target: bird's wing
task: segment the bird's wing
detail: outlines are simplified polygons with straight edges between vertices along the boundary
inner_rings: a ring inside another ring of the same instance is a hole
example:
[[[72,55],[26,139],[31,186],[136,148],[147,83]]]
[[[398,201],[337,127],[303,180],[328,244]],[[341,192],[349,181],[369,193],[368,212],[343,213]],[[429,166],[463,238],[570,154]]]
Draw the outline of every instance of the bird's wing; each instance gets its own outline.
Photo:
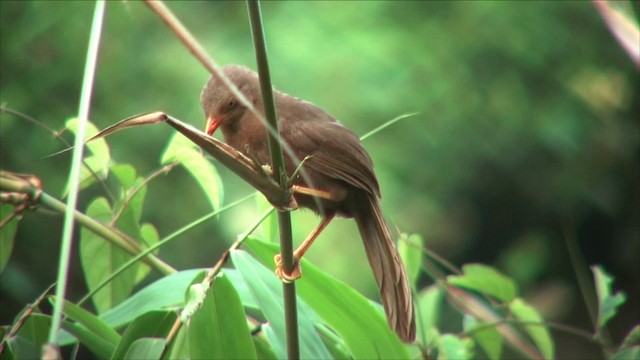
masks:
[[[298,117],[298,119],[291,118],[286,129],[283,129],[283,135],[288,143],[295,143],[299,158],[310,155],[310,159],[305,162],[305,167],[323,174],[329,177],[341,180],[355,187],[362,189],[375,196],[380,196],[379,186],[374,173],[372,160],[355,134],[340,124],[322,110],[309,103],[305,103],[301,113],[285,114],[289,116]],[[300,121],[299,117],[304,117],[307,121]]]

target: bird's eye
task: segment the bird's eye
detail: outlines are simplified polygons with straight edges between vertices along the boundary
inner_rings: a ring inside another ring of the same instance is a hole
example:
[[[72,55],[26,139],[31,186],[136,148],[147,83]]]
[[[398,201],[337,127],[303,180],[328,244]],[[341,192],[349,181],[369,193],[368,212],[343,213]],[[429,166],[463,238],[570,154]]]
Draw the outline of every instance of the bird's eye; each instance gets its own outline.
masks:
[[[235,98],[234,100],[233,98],[229,100],[227,105],[229,109],[230,108],[233,108],[236,104]]]

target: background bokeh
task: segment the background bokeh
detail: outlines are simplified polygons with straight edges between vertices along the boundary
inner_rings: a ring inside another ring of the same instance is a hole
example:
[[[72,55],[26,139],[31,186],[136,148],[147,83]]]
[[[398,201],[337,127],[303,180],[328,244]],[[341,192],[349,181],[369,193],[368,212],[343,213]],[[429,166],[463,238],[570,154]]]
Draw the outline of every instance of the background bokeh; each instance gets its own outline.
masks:
[[[640,137],[639,124],[640,104],[638,70],[617,43],[590,2],[357,2],[267,2],[263,4],[272,77],[276,88],[318,104],[360,135],[401,114],[418,112],[364,142],[374,161],[382,189],[384,210],[394,229],[423,236],[428,247],[459,266],[475,261],[493,265],[518,281],[521,293],[549,319],[589,329],[591,325],[566,245],[566,238],[575,238],[587,264],[601,264],[616,280],[614,287],[624,291],[629,299],[611,325],[611,337],[619,340],[640,318]],[[209,74],[145,5],[137,2],[109,2],[90,118],[100,129],[137,113],[160,110],[200,128],[205,124],[198,96]],[[57,130],[76,115],[93,2],[1,1],[0,6],[0,102]],[[0,324],[10,323],[19,310],[54,281],[62,222],[59,216],[38,212],[28,213],[20,224],[12,259],[0,277]],[[244,2],[171,2],[167,3],[220,64],[239,63],[256,69],[251,36]],[[22,119],[6,113],[0,116],[0,157],[2,170],[33,174],[41,178],[46,192],[60,197],[67,179],[70,155],[46,156],[64,148],[51,134]],[[209,266],[259,214],[255,203],[249,203],[194,230],[161,250],[160,256],[178,269]],[[149,184],[143,220],[155,224],[162,237],[211,210],[202,193],[186,171],[179,168]],[[307,254],[312,261],[376,300],[378,295],[353,221],[337,220]],[[133,164],[141,175],[157,170],[160,157],[173,129],[160,125],[126,131],[107,138],[115,161]],[[596,347],[577,337],[554,331],[559,357],[601,357]],[[227,203],[243,196],[252,190],[220,165]],[[319,219],[303,211],[294,214],[294,234],[300,241]],[[69,296],[76,300],[85,290],[77,257]],[[80,194],[80,210],[103,190],[95,186]],[[423,286],[433,281],[423,276]],[[638,15],[638,2],[631,11]]]

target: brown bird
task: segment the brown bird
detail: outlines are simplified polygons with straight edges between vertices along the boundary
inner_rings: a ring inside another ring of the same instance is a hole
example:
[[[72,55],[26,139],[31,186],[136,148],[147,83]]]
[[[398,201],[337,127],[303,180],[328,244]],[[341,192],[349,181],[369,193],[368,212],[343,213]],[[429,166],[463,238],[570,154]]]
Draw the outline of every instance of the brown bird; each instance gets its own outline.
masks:
[[[317,236],[336,215],[355,219],[362,238],[367,256],[379,289],[389,325],[404,342],[414,342],[416,332],[415,319],[411,291],[405,270],[395,246],[388,226],[383,217],[379,204],[380,190],[371,159],[357,136],[320,108],[310,103],[278,91],[274,91],[279,119],[279,130],[282,139],[293,153],[285,153],[285,165],[287,173],[290,177],[304,158],[308,157],[294,182],[294,198],[299,206],[311,209],[323,217],[321,223],[295,252],[296,267],[291,274],[284,274],[276,257],[278,268],[275,272],[284,280],[293,280],[300,277],[298,261]],[[226,86],[212,76],[208,81],[201,94],[201,104],[207,118],[206,132],[210,135],[219,127],[227,144],[255,158],[262,164],[270,164],[265,125],[235,98]],[[246,67],[235,65],[229,65],[222,68],[222,72],[232,81],[257,110],[264,114],[258,75]]]

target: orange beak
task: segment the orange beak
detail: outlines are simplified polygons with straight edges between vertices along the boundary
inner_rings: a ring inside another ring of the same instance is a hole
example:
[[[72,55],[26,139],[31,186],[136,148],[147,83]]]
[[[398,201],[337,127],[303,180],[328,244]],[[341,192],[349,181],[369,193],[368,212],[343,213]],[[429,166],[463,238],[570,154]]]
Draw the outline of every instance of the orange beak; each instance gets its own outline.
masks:
[[[206,129],[206,133],[211,136],[213,135],[213,134],[220,125],[222,121],[220,120],[222,119],[217,119],[212,116],[209,116],[208,119]]]

